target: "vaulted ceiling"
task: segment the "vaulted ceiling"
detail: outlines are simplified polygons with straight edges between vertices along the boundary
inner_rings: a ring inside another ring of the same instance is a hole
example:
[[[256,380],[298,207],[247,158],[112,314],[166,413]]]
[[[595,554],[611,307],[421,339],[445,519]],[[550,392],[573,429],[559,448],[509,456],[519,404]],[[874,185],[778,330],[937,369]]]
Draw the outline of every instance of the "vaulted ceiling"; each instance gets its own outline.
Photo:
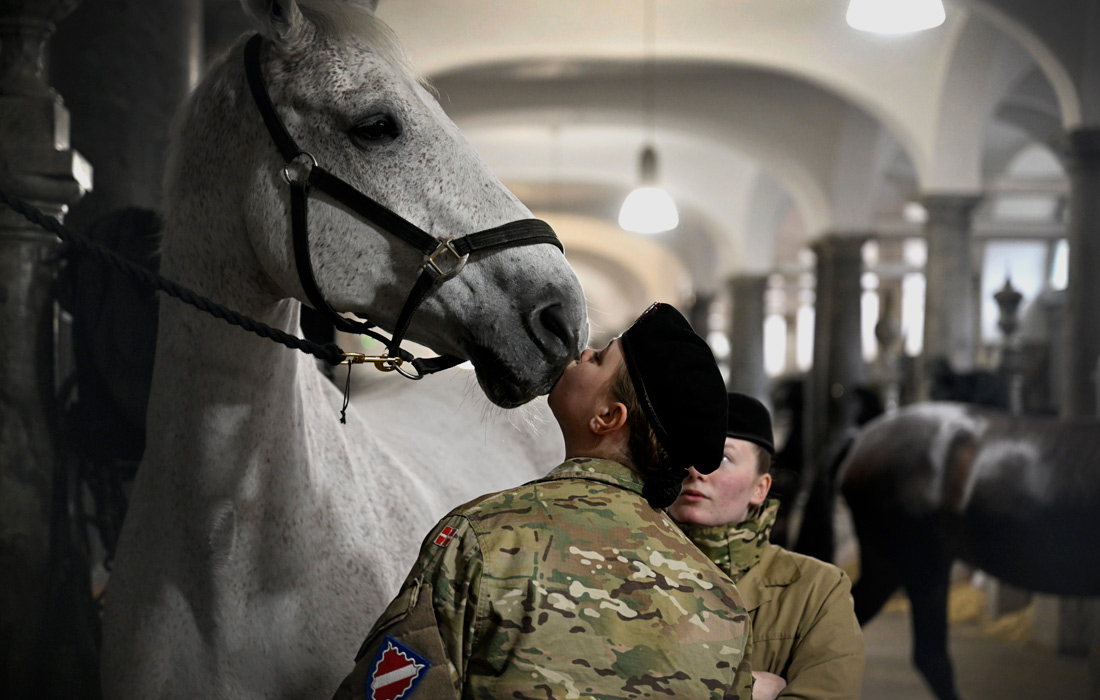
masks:
[[[932,30],[890,38],[856,31],[845,24],[846,0],[656,0],[650,65],[644,36],[645,0],[530,0],[505,3],[486,0],[381,0],[376,13],[399,35],[414,63],[434,84],[443,106],[498,175],[538,215],[551,221],[560,232],[607,329],[623,324],[649,299],[660,297],[688,304],[694,296],[721,293],[729,276],[806,268],[805,246],[826,232],[876,231],[885,235],[919,234],[919,225],[902,217],[906,204],[932,193],[985,194],[978,227],[992,235],[1012,224],[995,205],[1001,196],[1062,197],[1067,185],[1057,153],[1066,130],[1097,122],[1100,90],[1089,90],[1100,74],[1096,46],[1097,4],[1086,0],[947,0],[947,22]],[[681,224],[675,231],[654,237],[623,232],[616,224],[617,208],[638,179],[638,151],[650,139],[658,149],[661,181],[680,206]],[[1057,236],[1061,223],[1053,217],[1044,232]],[[653,106],[651,122],[642,114],[649,98]]]

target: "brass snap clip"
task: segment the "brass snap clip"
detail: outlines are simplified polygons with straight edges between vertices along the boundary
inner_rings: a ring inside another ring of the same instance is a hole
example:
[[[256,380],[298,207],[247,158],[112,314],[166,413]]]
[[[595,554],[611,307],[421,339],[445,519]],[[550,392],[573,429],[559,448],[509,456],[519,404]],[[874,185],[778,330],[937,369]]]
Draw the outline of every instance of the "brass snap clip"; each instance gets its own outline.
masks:
[[[391,357],[386,354],[378,355],[370,355],[363,353],[345,352],[340,365],[365,364],[373,364],[377,370],[384,372],[396,371],[404,377],[415,380],[423,379],[423,375],[418,372],[410,372],[401,366],[406,362],[400,357]]]
[[[379,371],[388,372],[396,370],[403,363],[403,359],[399,357],[391,357],[385,354],[379,355],[370,355],[362,353],[343,353],[343,359],[340,364],[350,365],[353,364],[365,364],[369,363],[374,364]]]

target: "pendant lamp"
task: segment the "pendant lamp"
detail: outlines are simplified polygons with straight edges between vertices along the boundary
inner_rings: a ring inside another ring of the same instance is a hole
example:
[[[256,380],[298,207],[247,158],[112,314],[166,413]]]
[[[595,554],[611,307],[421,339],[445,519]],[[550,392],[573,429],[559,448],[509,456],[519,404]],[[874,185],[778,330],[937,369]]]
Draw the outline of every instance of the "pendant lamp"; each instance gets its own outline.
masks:
[[[671,230],[678,225],[678,213],[674,202],[669,194],[657,184],[656,169],[656,153],[653,147],[648,144],[643,147],[640,158],[640,185],[627,196],[620,211],[618,222],[623,229],[634,232],[651,234]]]
[[[654,112],[655,67],[654,42],[655,13],[654,0],[646,0],[643,28],[643,43],[645,51],[645,74],[642,87],[645,100],[643,107],[643,118],[648,140],[641,150],[639,161],[639,186],[626,197],[621,208],[618,219],[620,227],[629,231],[648,234],[664,232],[675,228],[679,222],[677,209],[671,196],[658,184],[656,151],[652,143]]]
[[[945,20],[945,10],[941,0],[851,0],[846,15],[847,24],[856,29],[881,34],[895,35],[911,33],[940,26]]]

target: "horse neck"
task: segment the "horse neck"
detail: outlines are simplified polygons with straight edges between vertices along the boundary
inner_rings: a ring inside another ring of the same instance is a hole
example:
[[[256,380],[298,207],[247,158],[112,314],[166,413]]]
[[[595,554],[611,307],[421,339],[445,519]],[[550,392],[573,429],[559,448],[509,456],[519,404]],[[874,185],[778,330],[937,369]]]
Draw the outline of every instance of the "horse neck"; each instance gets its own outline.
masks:
[[[310,356],[228,324],[180,302],[167,299],[161,302],[157,352],[148,424],[154,457],[205,502],[239,493],[244,482],[266,483],[265,470],[280,468],[279,483],[304,486],[315,477],[316,445],[327,442],[325,459],[338,465],[353,461],[348,441],[335,434],[339,424],[332,387],[326,385]],[[197,178],[170,189],[162,251],[163,274],[205,296],[283,332],[299,336],[299,303],[283,296],[261,268],[252,249],[238,208],[229,205],[234,196],[231,182],[202,190]]]
[[[245,479],[260,478],[267,464],[293,465],[301,478],[307,478],[314,461],[308,438],[317,431],[318,411],[331,410],[312,359],[298,352],[229,325],[173,300],[161,303],[157,356],[148,419],[150,455],[161,464],[157,468],[179,472],[174,477],[213,497],[230,496]],[[284,301],[273,304],[265,313],[250,313],[257,320],[287,332],[297,332],[297,302]],[[294,473],[283,473],[280,478],[294,478]]]

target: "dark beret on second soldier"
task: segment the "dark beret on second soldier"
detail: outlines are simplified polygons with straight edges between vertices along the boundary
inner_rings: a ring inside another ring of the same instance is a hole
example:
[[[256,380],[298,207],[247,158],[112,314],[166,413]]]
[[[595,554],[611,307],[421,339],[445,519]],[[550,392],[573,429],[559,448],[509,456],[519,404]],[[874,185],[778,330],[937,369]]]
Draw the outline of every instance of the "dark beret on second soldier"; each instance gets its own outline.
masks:
[[[710,473],[718,468],[722,460],[727,426],[727,393],[722,375],[707,343],[694,331],[685,317],[671,305],[655,302],[621,337],[623,354],[635,392],[658,439],[671,458],[673,468],[685,470],[693,465],[700,473]]]
[[[749,395],[731,392],[728,398],[728,422],[726,436],[748,441],[763,447],[770,455],[775,456],[775,450],[771,417],[769,410],[761,401]]]

